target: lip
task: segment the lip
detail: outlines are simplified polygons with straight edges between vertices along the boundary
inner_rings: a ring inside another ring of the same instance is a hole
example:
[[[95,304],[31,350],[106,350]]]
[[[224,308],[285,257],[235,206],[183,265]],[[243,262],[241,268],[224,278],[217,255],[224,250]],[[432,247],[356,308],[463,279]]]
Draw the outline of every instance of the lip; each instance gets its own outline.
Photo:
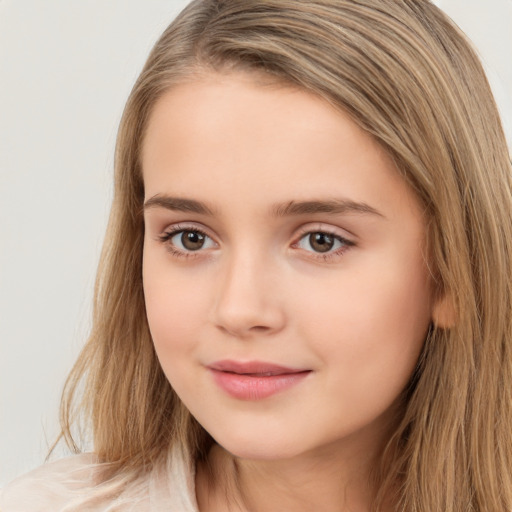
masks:
[[[257,361],[243,362],[228,360],[222,360],[207,366],[211,373],[215,382],[224,392],[237,399],[254,401],[264,399],[293,387],[301,382],[312,372],[308,369],[292,368],[266,362]]]

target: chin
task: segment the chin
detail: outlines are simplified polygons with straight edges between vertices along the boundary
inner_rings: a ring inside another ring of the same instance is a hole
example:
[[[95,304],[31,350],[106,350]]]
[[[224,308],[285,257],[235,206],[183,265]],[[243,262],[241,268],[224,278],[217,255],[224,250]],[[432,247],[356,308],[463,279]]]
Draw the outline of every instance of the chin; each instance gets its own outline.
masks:
[[[308,450],[306,447],[301,445],[299,440],[289,436],[268,436],[263,434],[262,436],[252,435],[254,436],[244,435],[230,436],[222,435],[213,438],[219,445],[233,456],[240,459],[268,461],[275,460],[284,460],[293,458]]]

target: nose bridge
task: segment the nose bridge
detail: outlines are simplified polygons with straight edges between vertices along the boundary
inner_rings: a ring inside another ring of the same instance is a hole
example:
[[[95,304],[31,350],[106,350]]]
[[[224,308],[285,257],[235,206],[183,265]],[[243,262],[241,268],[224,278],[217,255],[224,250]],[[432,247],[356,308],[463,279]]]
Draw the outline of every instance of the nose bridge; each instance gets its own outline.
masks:
[[[248,246],[244,248],[234,249],[225,257],[222,270],[218,276],[219,282],[214,311],[217,326],[233,335],[242,337],[255,333],[270,333],[281,329],[284,322],[284,314],[275,286],[276,271],[275,266],[269,254],[259,250],[253,250]]]

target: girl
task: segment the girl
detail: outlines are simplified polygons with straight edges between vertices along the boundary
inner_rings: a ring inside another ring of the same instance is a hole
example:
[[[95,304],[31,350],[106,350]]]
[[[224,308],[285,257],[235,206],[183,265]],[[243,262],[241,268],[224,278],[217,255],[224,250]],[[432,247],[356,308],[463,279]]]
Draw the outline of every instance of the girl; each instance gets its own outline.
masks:
[[[77,452],[75,423],[85,416],[93,434],[94,454],[81,454],[43,467],[9,484],[0,500],[2,512],[19,510],[324,511],[504,511],[512,509],[512,397],[512,229],[511,164],[499,117],[481,66],[461,32],[428,0],[194,0],[158,40],[128,100],[118,137],[114,202],[97,283],[94,323],[91,336],[68,380],[62,404],[62,436]]]

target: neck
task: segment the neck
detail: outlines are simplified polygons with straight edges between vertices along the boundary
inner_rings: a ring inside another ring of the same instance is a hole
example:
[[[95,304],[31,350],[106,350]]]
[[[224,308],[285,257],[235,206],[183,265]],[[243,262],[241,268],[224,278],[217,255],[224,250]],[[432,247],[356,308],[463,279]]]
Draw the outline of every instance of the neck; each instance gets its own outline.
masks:
[[[198,466],[196,485],[198,502],[201,512],[266,512],[278,510],[286,510],[296,512],[316,510],[324,512],[370,512],[373,493],[370,474],[377,458],[377,453],[351,446],[350,451],[336,443],[310,453],[306,453],[285,459],[273,460],[248,460],[235,457],[216,444],[210,453],[208,464]]]

